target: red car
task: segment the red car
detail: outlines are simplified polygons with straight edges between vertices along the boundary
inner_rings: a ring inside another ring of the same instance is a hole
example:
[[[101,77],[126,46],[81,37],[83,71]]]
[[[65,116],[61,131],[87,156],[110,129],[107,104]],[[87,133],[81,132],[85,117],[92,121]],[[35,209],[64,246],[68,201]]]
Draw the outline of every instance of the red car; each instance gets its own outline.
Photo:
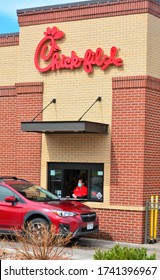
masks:
[[[9,234],[13,233],[15,228],[21,230],[25,226],[30,225],[34,231],[38,234],[41,228],[52,224],[57,228],[57,232],[65,236],[69,233],[73,233],[73,237],[78,237],[83,236],[87,234],[96,233],[99,231],[99,227],[98,218],[95,211],[90,208],[79,201],[66,199],[60,199],[56,196],[50,192],[28,181],[19,178],[13,177],[0,177],[0,234]]]

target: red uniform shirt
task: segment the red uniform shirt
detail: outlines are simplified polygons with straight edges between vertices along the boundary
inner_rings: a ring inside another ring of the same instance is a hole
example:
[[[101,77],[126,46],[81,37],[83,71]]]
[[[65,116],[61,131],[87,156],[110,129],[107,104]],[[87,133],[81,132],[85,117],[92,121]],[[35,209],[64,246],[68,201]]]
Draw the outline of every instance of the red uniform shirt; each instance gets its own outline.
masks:
[[[73,192],[76,197],[80,197],[87,196],[88,192],[88,190],[86,186],[82,186],[82,187],[77,186],[74,190]]]

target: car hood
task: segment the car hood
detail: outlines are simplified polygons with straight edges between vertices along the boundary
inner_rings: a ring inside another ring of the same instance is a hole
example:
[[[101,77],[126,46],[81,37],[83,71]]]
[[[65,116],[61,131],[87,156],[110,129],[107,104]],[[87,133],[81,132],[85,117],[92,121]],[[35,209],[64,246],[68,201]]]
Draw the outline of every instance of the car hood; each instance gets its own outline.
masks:
[[[67,211],[79,213],[92,212],[94,211],[89,207],[78,201],[62,200],[54,200],[56,201],[51,201],[43,203],[44,202],[40,202],[38,203],[41,208],[43,207],[43,208],[47,209],[52,210],[56,209],[57,210]]]

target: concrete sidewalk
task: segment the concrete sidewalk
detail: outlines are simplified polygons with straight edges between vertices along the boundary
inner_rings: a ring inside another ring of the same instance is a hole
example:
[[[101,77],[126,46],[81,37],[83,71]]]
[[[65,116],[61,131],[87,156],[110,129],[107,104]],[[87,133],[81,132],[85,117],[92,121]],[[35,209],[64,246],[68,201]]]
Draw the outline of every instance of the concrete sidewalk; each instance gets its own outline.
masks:
[[[157,260],[160,260],[160,243],[150,244],[134,244],[118,242],[102,240],[98,239],[86,238],[81,238],[78,242],[77,244],[78,248],[73,249],[73,255],[72,259],[81,260],[85,260],[90,259],[88,260],[93,260],[93,256],[95,252],[97,249],[106,250],[110,249],[116,245],[117,244],[119,244],[121,246],[125,246],[137,248],[147,248],[148,255],[153,254],[151,253],[156,253]]]

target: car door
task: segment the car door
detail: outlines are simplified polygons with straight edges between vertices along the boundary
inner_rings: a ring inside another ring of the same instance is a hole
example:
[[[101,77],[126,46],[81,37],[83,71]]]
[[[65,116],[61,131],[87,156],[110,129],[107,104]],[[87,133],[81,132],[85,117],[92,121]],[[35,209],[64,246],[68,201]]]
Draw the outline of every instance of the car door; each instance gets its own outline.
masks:
[[[22,219],[23,207],[24,206],[23,201],[19,198],[17,194],[9,188],[5,186],[0,185],[0,231],[2,232],[6,230],[9,230],[17,228],[17,229],[21,227],[22,223]],[[13,196],[17,198],[18,200],[15,204],[8,202],[5,201],[5,197],[7,197],[8,196]]]

